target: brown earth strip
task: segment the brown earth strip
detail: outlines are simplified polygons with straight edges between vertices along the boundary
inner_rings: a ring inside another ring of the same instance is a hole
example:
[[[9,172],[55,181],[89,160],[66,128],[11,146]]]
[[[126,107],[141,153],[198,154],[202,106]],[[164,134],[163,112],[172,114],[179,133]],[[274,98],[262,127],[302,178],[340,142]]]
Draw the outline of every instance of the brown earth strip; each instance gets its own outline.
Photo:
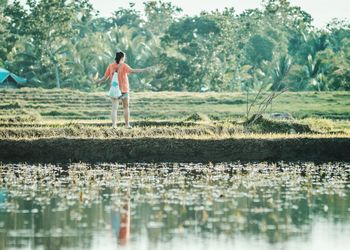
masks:
[[[3,163],[61,163],[82,162],[91,163],[114,162],[123,163],[134,162],[220,162],[241,161],[245,162],[250,161],[312,161],[316,162],[339,161],[350,161],[350,138],[311,138],[265,139],[232,139],[210,140],[181,139],[167,138],[109,139],[81,139],[53,138],[51,139],[21,140],[0,140],[0,161]]]

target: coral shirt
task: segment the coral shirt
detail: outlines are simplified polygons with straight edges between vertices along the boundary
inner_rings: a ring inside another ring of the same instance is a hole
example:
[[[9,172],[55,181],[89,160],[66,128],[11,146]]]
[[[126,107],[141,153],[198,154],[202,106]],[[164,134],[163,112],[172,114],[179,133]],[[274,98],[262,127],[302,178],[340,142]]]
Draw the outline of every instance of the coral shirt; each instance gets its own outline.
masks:
[[[110,81],[112,81],[114,72],[118,71],[118,78],[119,86],[121,90],[122,93],[126,93],[129,92],[129,88],[128,73],[129,75],[132,71],[132,70],[128,64],[122,63],[118,65],[117,63],[112,63],[111,65],[110,63],[104,75],[106,79],[110,78]]]

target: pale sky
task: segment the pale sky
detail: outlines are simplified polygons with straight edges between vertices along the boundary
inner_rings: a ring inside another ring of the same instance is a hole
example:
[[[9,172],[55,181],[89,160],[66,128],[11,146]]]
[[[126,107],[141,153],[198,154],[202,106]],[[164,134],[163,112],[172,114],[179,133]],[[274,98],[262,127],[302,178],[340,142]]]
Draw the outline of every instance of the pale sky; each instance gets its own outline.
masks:
[[[304,10],[311,14],[314,19],[314,25],[318,27],[322,27],[333,18],[350,19],[350,0],[289,0],[293,5],[300,6]],[[204,10],[208,11],[217,9],[221,10],[227,7],[234,7],[238,13],[239,13],[248,8],[256,8],[261,6],[261,0],[172,0],[173,4],[182,8],[185,14],[192,15],[198,14]],[[112,12],[118,9],[118,7],[128,7],[128,3],[131,2],[136,3],[137,9],[142,10],[143,6],[142,3],[147,0],[90,0],[93,4],[95,9],[99,10],[102,16],[110,16]]]

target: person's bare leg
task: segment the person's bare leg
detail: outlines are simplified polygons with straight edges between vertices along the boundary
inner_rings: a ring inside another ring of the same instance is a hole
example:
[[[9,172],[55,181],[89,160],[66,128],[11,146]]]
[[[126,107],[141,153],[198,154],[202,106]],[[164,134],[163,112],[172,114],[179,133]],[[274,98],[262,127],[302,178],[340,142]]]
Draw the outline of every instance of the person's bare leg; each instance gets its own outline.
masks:
[[[117,120],[117,114],[118,104],[118,100],[113,98],[112,99],[112,110],[111,114],[112,118],[112,127],[115,128],[116,128]]]
[[[125,125],[128,129],[129,125],[130,127],[129,123],[129,119],[130,115],[129,110],[129,99],[127,98],[123,99],[122,100],[124,112],[124,115]]]

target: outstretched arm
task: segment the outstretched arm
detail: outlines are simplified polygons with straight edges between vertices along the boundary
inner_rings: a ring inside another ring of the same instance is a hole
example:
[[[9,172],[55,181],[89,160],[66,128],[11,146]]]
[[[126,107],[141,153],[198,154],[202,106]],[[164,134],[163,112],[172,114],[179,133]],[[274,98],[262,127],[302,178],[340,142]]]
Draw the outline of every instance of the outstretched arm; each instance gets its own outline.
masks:
[[[97,80],[96,83],[98,85],[99,85],[107,79],[104,75],[103,77]]]
[[[150,72],[152,69],[152,67],[146,67],[148,68],[140,69],[131,69],[130,67],[130,73],[137,73]]]
[[[108,79],[109,79],[110,74],[111,70],[111,65],[109,65],[106,70],[106,72],[105,72],[103,77],[99,79],[95,82],[97,85],[101,85],[101,83]]]

